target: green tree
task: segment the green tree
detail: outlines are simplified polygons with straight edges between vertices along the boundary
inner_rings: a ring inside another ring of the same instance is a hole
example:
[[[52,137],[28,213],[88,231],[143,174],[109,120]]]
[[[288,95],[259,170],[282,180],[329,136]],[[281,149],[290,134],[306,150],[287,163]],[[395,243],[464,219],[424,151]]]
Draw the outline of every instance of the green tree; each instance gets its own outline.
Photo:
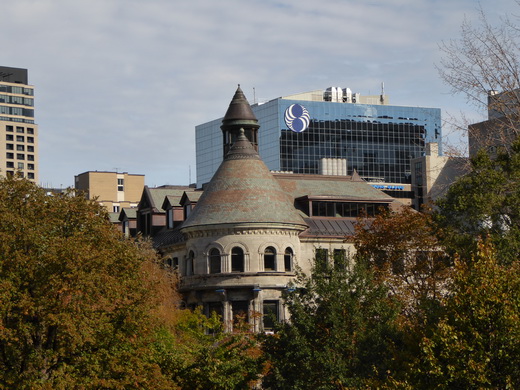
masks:
[[[484,388],[505,389],[513,389],[520,388],[520,261],[505,266],[497,262],[493,248],[488,244],[479,243],[479,251],[472,261],[456,261],[454,280],[450,288],[450,293],[444,300],[444,313],[432,330],[431,335],[424,338],[421,343],[421,354],[412,371],[416,387],[424,389],[480,389]]]
[[[145,244],[123,240],[110,223],[101,206],[72,193],[47,196],[44,190],[23,179],[0,179],[0,297],[0,388],[21,389],[120,388],[174,388],[173,382],[163,376],[157,363],[153,361],[151,348],[159,321],[158,313],[163,295],[158,289],[168,284],[159,273],[153,252]]]
[[[235,324],[235,331],[231,333],[225,332],[221,318],[214,314],[210,319],[201,314],[200,309],[193,312],[189,310],[183,310],[169,330],[164,329],[156,343],[156,356],[164,374],[170,376],[182,389],[203,390],[222,390],[249,389],[257,383],[264,369],[264,358],[256,335],[251,332],[247,323]]]
[[[390,378],[393,373],[393,358],[395,351],[399,349],[401,337],[397,322],[399,310],[398,302],[390,296],[387,288],[375,282],[373,275],[364,262],[360,261],[351,266],[339,267],[329,266],[329,262],[317,258],[311,277],[299,273],[294,291],[288,291],[285,297],[285,301],[291,316],[290,322],[279,324],[274,335],[266,335],[264,341],[264,349],[271,368],[262,381],[266,389],[339,389],[365,387],[376,387]]]
[[[496,249],[496,255],[499,262],[505,264],[511,263],[519,258],[520,254],[520,141],[515,141],[509,153],[501,152],[496,158],[492,159],[483,151],[471,160],[472,169],[470,173],[456,181],[449,189],[445,197],[436,202],[438,210],[434,217],[440,228],[440,236],[444,244],[451,254],[459,253],[462,258],[470,258],[477,254],[478,241],[489,238]]]

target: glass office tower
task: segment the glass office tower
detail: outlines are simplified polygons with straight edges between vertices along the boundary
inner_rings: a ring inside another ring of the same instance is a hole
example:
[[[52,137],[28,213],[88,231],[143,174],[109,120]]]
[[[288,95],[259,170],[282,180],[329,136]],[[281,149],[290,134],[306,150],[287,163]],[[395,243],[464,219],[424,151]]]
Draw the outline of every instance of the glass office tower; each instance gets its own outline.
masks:
[[[312,101],[277,98],[266,103],[251,105],[261,127],[258,133],[259,153],[269,169],[279,171],[291,171],[295,173],[320,174],[320,160],[327,158],[347,159],[347,174],[351,175],[355,168],[360,176],[370,181],[392,183],[411,183],[410,162],[413,158],[424,156],[427,143],[435,142],[441,145],[441,109],[433,108],[395,106],[380,104],[363,104],[321,101]],[[222,118],[196,126],[197,185],[200,186],[210,180],[223,158],[222,134],[220,128]],[[299,105],[306,113],[308,127],[292,129],[287,120],[287,114],[293,105]]]

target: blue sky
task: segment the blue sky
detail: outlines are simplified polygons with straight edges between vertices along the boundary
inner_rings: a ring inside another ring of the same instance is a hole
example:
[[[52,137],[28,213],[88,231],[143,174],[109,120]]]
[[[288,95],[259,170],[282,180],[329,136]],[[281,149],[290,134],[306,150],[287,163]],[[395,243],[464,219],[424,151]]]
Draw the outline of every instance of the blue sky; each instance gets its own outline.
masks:
[[[177,1],[165,0],[15,0],[1,6],[3,46],[0,55],[0,65],[28,68],[30,84],[35,86],[35,115],[39,128],[40,180],[42,184],[56,187],[73,185],[74,175],[91,170],[122,171],[146,175],[146,185],[187,184],[195,181],[195,159],[194,126],[224,115],[238,82],[251,102],[254,89],[257,100],[267,100],[290,94],[335,86],[346,87],[362,94],[378,94],[383,81],[391,104],[442,108],[443,117],[465,115],[480,121],[483,117],[460,97],[451,95],[449,87],[442,83],[435,68],[441,59],[440,42],[458,38],[463,17],[476,21],[479,3],[473,0],[377,0],[371,1],[329,0],[204,0]],[[483,9],[492,22],[520,9],[514,0],[481,1]],[[460,136],[444,126],[448,141],[458,144]]]

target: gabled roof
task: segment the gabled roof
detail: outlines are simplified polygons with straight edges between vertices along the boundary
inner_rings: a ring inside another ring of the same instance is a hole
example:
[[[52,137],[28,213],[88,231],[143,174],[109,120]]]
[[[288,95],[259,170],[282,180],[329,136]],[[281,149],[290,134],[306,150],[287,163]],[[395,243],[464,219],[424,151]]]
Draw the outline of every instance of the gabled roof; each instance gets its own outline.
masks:
[[[176,206],[180,206],[180,201],[181,197],[174,195],[166,195],[162,204],[162,209],[166,210],[172,207]]]
[[[133,207],[131,207],[125,208],[127,207],[123,208],[119,214],[119,221],[123,221],[125,218],[126,216],[126,219],[136,219],[137,217],[137,208]]]
[[[191,187],[185,186],[164,186],[152,188],[145,186],[137,209],[142,209],[151,208],[154,212],[163,213],[165,212],[164,205],[164,201],[165,197],[169,196],[176,197],[180,198],[185,191],[190,191],[195,190]]]
[[[182,195],[180,202],[180,205],[184,205],[189,202],[198,202],[203,193],[203,191],[197,190],[198,191],[186,192]]]
[[[117,212],[108,212],[109,220],[112,223],[118,223],[120,222],[119,217],[119,213]]]

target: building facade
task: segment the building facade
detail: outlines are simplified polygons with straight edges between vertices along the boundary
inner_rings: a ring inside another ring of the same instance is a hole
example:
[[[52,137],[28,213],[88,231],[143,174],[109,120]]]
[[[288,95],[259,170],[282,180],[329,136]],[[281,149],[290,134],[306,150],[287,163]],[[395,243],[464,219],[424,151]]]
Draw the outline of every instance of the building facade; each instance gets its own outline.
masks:
[[[39,179],[38,156],[38,127],[35,123],[34,116],[34,87],[28,84],[28,73],[27,69],[16,68],[0,66],[0,175],[4,176],[17,174],[37,183]]]
[[[269,170],[308,174],[328,173],[327,168],[351,176],[355,170],[360,176],[368,181],[383,183],[404,189],[403,184],[411,184],[410,160],[425,155],[426,144],[432,142],[442,143],[440,109],[388,105],[388,97],[384,95],[365,97],[351,93],[349,89],[329,88],[324,91],[316,91],[278,98],[265,103],[252,105],[252,110],[262,128],[258,133],[258,151]],[[197,185],[201,186],[209,181],[223,159],[223,138],[219,128],[223,119],[218,119],[196,126],[196,145]]]
[[[415,194],[412,205],[414,209],[420,211],[424,205],[430,205],[437,199],[445,195],[451,184],[469,171],[469,163],[468,158],[462,157],[440,156],[438,152],[438,144],[434,143],[429,143],[426,147],[426,155],[418,158],[412,159],[411,163],[412,171],[412,187]]]
[[[474,157],[480,149],[484,149],[494,158],[500,150],[505,150],[509,149],[511,145],[520,135],[520,88],[512,91],[506,91],[499,93],[496,91],[489,91],[488,96],[488,119],[484,121],[469,125],[468,129],[469,151],[470,157]]]
[[[163,214],[175,216],[174,207],[184,207],[183,221],[177,224],[163,221],[162,228],[151,232],[155,246],[167,264],[179,270],[180,289],[187,307],[200,307],[209,316],[213,311],[221,316],[227,329],[231,331],[238,317],[245,318],[255,331],[270,331],[273,325],[272,316],[280,320],[287,319],[287,313],[282,303],[282,293],[291,288],[297,267],[307,273],[311,272],[314,258],[318,258],[332,266],[346,266],[349,252],[354,250],[351,239],[358,217],[364,214],[369,220],[382,209],[396,207],[394,199],[372,186],[355,173],[351,175],[321,175],[272,172],[259,155],[254,141],[261,129],[249,104],[239,87],[222,121],[222,148],[226,153],[216,172],[204,188],[188,189],[178,201],[178,195],[167,189],[162,193],[144,192],[137,214],[146,213],[162,199]]]
[[[95,199],[110,212],[118,213],[124,208],[137,207],[143,191],[145,180],[145,176],[140,174],[130,174],[126,172],[121,173],[117,172],[97,171],[88,171],[75,176],[75,189],[84,192],[87,199]]]

